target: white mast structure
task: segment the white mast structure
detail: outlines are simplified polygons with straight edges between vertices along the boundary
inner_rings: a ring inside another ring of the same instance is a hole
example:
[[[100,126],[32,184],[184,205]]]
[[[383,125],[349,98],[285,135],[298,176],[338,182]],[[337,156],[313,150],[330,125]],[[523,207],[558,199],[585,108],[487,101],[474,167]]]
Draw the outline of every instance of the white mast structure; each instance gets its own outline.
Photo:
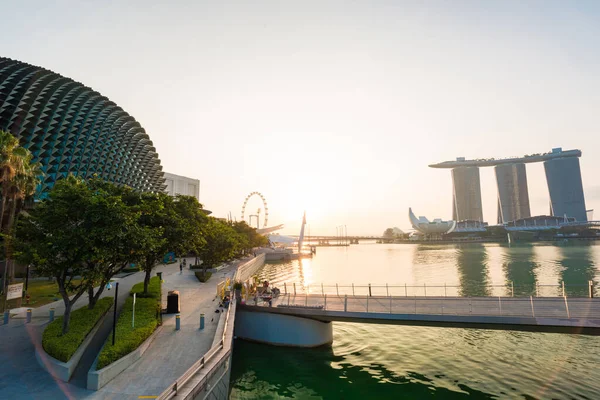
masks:
[[[304,212],[303,219],[301,227],[300,235],[298,241],[298,252],[300,253],[302,248],[304,236],[304,231],[306,223],[306,212]]]

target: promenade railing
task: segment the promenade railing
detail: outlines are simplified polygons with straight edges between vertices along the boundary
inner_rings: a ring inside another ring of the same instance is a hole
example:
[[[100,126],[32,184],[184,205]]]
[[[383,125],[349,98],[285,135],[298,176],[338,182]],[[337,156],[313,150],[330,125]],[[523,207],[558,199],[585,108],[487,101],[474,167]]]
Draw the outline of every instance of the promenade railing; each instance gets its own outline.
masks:
[[[231,353],[231,346],[226,341],[228,334],[228,329],[230,321],[230,316],[235,314],[236,302],[234,293],[232,293],[230,306],[227,309],[223,331],[220,341],[214,346],[199,360],[195,363],[171,385],[156,398],[160,400],[167,400],[172,398],[177,395],[180,390],[195,376],[203,370],[209,362],[217,359],[220,361],[210,370],[216,374],[219,370],[220,362],[227,362]],[[195,387],[206,387],[213,375],[208,373],[202,377],[200,381],[194,384]],[[226,352],[222,353],[225,348]]]
[[[600,319],[600,299],[557,297],[505,297],[501,296],[493,297],[396,296],[363,295],[309,294],[304,293],[300,294],[287,293],[281,294],[271,302],[259,300],[255,305],[267,307],[277,307],[298,308],[306,310],[327,311],[366,313],[405,314],[450,315],[463,316],[482,316],[566,318]]]
[[[209,388],[209,383],[214,376],[219,374],[216,382],[221,384],[229,368],[228,362],[232,351],[231,341],[233,337],[233,331],[232,326],[235,316],[236,304],[235,291],[231,290],[232,283],[230,277],[217,284],[217,298],[223,298],[227,291],[229,291],[231,301],[226,313],[224,326],[220,341],[214,346],[199,360],[195,363],[182,375],[162,393],[156,399],[163,400],[170,399],[175,396],[194,377],[201,375],[201,379],[193,384],[195,391],[199,388],[204,388],[206,394],[215,388],[215,383]],[[265,254],[260,254],[237,267],[234,281],[246,280],[264,265],[265,258]],[[203,371],[209,363],[213,364],[205,371]]]
[[[506,284],[500,285],[482,284],[484,285],[466,283],[461,285],[453,284],[365,284],[328,284],[322,283],[304,284],[296,282],[272,282],[284,294],[328,294],[358,296],[356,295],[371,296],[402,296],[406,297],[421,296],[427,297],[431,296],[438,297],[495,297],[499,296],[512,297],[526,297],[530,296],[539,297],[596,297],[597,288],[592,280],[585,283],[577,283],[543,284],[539,283],[517,284],[509,280]]]

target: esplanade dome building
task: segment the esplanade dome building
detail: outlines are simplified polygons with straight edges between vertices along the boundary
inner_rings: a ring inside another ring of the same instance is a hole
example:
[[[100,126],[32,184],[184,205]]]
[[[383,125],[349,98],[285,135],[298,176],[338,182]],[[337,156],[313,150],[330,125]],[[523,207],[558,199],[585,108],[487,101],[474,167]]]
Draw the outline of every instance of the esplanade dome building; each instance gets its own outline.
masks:
[[[30,150],[33,155],[33,160],[41,163],[45,175],[35,197],[43,197],[57,180],[71,174],[85,178],[95,174],[106,181],[129,186],[140,191],[163,191],[166,186],[161,164],[157,152],[145,130],[134,118],[105,96],[82,84],[46,69],[0,56],[0,130],[8,131],[18,138],[22,146]]]

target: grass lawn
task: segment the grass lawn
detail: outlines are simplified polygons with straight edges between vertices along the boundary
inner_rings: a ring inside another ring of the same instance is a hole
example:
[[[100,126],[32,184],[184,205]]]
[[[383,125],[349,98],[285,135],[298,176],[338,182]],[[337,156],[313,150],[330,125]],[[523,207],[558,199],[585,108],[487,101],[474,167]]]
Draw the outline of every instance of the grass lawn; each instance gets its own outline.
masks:
[[[132,321],[133,293],[141,293],[143,290],[143,282],[134,285],[126,302],[119,316],[116,327],[116,339],[114,347],[112,344],[112,333],[107,339],[98,359],[97,371],[130,353],[139,347],[155,330],[159,323],[158,314],[160,311],[160,283],[158,277],[154,277],[150,279],[149,290],[149,298],[143,298],[137,297],[135,308],[135,328],[132,328]]]
[[[28,282],[28,293],[30,297],[30,302],[26,305],[26,300],[22,299],[21,307],[29,306],[35,308],[58,300],[62,300],[62,298],[58,292],[58,285],[50,280],[41,280],[31,281]],[[14,299],[9,301],[8,302],[8,308],[16,308],[18,305],[19,299]],[[79,283],[79,279],[72,282],[75,284]],[[5,296],[1,296],[0,299],[4,301]]]

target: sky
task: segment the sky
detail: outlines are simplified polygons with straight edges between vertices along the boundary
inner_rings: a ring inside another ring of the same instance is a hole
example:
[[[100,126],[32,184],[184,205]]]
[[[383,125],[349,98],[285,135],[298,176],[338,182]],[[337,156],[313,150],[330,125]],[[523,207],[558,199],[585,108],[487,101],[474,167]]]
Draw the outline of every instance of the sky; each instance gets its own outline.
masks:
[[[269,225],[286,224],[283,233],[298,234],[304,210],[312,234],[334,235],[338,226],[345,225],[349,235],[379,235],[389,226],[409,230],[408,208],[425,217],[451,219],[451,171],[428,168],[428,164],[463,157],[471,158],[504,157],[550,151],[554,147],[582,149],[581,167],[587,209],[596,209],[600,220],[600,125],[600,1],[309,1],[74,1],[0,0],[2,23],[0,55],[47,68],[82,83],[110,98],[140,122],[154,143],[165,171],[200,179],[200,201],[219,218],[230,213],[239,221],[244,198],[253,191],[262,192],[268,203]],[[527,169],[532,215],[548,214],[549,197],[542,164],[528,164]],[[485,220],[495,223],[497,191],[492,167],[480,170]],[[257,196],[249,199],[248,210],[263,207]]]

